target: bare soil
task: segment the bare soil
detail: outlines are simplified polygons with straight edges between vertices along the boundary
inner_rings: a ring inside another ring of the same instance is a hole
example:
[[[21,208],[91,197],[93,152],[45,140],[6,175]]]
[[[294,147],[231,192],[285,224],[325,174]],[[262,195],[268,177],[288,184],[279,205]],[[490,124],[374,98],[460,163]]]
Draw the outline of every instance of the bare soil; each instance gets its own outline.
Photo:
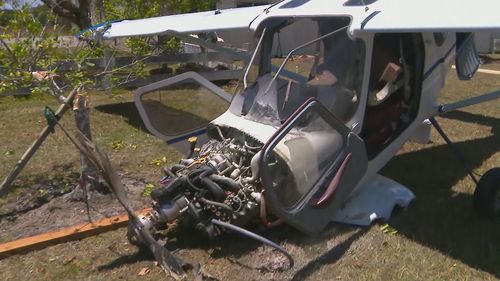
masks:
[[[96,191],[90,193],[88,204],[82,199],[76,199],[75,192],[78,182],[79,174],[70,174],[67,178],[47,183],[38,183],[7,199],[5,204],[0,207],[0,237],[3,242],[30,236],[82,223],[96,220],[124,213],[124,209],[114,197],[112,193],[103,194]],[[146,197],[141,196],[146,182],[121,173],[122,181],[129,195],[129,199],[136,210],[142,209],[150,205],[150,200]]]

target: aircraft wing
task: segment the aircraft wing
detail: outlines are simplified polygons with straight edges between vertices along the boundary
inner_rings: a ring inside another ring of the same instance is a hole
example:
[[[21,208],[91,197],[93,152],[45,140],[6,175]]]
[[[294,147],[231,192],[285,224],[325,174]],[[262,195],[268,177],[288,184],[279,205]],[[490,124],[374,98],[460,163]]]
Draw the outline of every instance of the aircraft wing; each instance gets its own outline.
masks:
[[[484,30],[500,30],[500,17],[498,11],[500,4],[497,0],[480,0],[468,1],[446,0],[380,0],[369,6],[372,12],[361,25],[359,31],[384,32],[422,32],[426,31],[435,32],[472,32]]]
[[[181,33],[193,33],[217,30],[222,30],[244,28],[248,28],[251,22],[261,14],[267,8],[271,5],[264,6],[260,6],[219,10],[194,13],[166,16],[132,20],[125,20],[103,24],[90,28],[96,31],[103,31],[103,38],[109,39],[112,38],[138,36],[147,36],[165,34],[170,32]]]

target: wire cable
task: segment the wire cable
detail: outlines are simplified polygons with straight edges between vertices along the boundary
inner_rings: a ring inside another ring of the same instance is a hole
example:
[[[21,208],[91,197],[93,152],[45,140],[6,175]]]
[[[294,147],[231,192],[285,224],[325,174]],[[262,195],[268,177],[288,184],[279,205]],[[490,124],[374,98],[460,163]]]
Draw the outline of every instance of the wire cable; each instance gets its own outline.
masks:
[[[274,248],[280,252],[288,259],[289,263],[289,269],[293,267],[294,265],[294,261],[292,256],[288,253],[286,249],[266,238],[242,228],[229,223],[223,222],[216,219],[212,219],[211,222],[216,225],[232,230],[238,232],[243,235],[263,243]]]

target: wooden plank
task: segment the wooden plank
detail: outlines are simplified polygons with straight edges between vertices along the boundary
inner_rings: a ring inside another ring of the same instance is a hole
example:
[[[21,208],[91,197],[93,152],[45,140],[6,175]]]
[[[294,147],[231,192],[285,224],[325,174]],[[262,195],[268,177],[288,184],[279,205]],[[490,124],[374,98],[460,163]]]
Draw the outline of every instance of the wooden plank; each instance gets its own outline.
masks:
[[[125,212],[124,214],[102,219],[92,223],[85,223],[33,236],[0,244],[0,259],[4,258],[12,254],[27,252],[53,245],[80,239],[116,229],[127,225],[128,221],[128,216]],[[147,208],[136,213],[139,215],[147,214],[152,208]]]
[[[496,70],[484,69],[485,68],[480,68],[476,71],[479,73],[491,74],[496,75],[500,75],[500,71]],[[452,69],[456,69],[456,66],[454,65],[452,65]]]

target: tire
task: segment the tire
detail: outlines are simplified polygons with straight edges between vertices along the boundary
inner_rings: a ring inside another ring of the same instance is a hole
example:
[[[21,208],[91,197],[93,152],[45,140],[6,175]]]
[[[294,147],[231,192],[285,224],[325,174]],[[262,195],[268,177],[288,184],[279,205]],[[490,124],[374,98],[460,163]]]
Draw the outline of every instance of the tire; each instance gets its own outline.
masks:
[[[500,211],[500,168],[493,168],[488,171],[482,176],[477,185],[474,194],[474,207],[477,212],[483,217],[492,218],[499,215]]]

